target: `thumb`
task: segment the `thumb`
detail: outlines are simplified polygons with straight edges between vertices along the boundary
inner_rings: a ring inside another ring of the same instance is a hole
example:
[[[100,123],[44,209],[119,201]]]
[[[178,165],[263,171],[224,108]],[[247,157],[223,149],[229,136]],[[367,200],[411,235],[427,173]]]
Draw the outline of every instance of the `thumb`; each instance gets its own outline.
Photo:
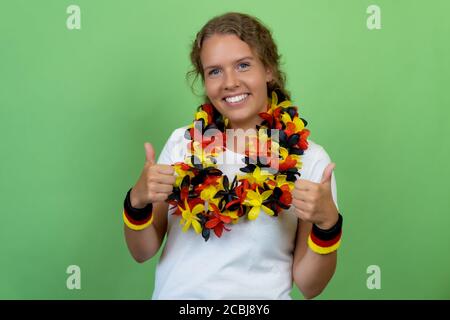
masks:
[[[155,162],[155,152],[151,143],[145,142],[144,145],[146,157],[146,162],[150,162],[152,164],[156,163]]]
[[[335,163],[331,162],[333,163],[328,164],[326,168],[324,170],[322,177],[321,183],[327,183],[331,182],[332,173],[335,168]]]

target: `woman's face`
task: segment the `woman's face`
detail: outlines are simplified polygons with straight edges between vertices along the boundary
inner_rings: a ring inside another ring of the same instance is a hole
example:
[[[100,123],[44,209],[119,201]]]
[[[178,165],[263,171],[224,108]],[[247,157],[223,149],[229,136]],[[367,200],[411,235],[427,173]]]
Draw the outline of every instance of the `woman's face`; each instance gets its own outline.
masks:
[[[270,70],[265,68],[262,62],[252,50],[249,45],[241,40],[235,35],[225,34],[215,34],[204,41],[200,56],[204,72],[204,82],[206,93],[212,103],[222,115],[228,118],[233,129],[241,128],[245,130],[249,128],[253,128],[262,121],[257,113],[266,111],[267,103],[267,82],[272,81],[272,74]]]

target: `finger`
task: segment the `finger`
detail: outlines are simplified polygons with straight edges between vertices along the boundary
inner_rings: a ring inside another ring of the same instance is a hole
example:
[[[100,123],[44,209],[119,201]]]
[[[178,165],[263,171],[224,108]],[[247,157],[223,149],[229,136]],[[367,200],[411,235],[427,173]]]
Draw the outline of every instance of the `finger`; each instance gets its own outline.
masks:
[[[146,156],[146,162],[150,162],[152,164],[156,163],[155,162],[155,152],[152,145],[150,143],[146,142],[147,143],[144,143],[145,152]]]
[[[175,184],[176,180],[176,179],[175,175],[160,174],[158,172],[150,178],[150,181],[154,182],[169,185],[171,185]]]
[[[168,184],[163,184],[152,182],[154,183],[150,183],[150,190],[155,193],[168,193],[172,192],[173,188],[173,186]]]
[[[326,168],[325,168],[323,173],[321,182],[322,184],[326,183],[330,183],[331,181],[333,171],[335,168],[335,163],[331,163],[329,164],[328,164]]]
[[[307,191],[294,189],[292,192],[292,195],[294,199],[305,201],[308,201],[310,197]]]
[[[296,203],[298,204],[295,207],[295,211],[298,218],[303,220],[307,220],[307,218],[309,215],[308,210],[304,208],[305,207],[301,204]],[[301,202],[302,201],[296,200],[294,201],[299,202]]]
[[[307,191],[311,189],[315,183],[308,180],[302,179],[297,179],[295,182],[295,188],[298,190]]]
[[[305,211],[307,207],[307,202],[306,202],[302,200],[296,199],[294,199],[293,198],[292,203],[297,210],[300,210]]]
[[[168,198],[169,194],[165,193],[154,193],[152,197],[152,202],[162,202],[166,200]]]
[[[169,165],[159,164],[160,165],[155,165],[155,168],[158,173],[169,175],[173,175],[175,171],[173,167]]]

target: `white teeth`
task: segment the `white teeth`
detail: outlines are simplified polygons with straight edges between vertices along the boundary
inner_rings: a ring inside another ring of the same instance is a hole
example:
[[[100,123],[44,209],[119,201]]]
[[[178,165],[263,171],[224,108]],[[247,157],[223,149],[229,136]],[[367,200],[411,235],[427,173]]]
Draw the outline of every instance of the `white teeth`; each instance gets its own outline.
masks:
[[[248,95],[249,94],[242,94],[242,95],[231,97],[229,97],[225,98],[226,101],[230,103],[236,103],[241,101],[245,99]]]

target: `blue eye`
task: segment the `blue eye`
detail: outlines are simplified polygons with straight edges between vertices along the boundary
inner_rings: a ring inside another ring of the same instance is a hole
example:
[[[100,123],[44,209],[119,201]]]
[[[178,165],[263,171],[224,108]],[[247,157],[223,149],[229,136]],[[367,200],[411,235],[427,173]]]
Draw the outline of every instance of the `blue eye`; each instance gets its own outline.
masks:
[[[244,62],[239,64],[239,69],[246,69],[251,65],[248,63]]]
[[[207,73],[209,74],[207,75],[213,76],[218,75],[220,70],[218,69],[213,69]]]

